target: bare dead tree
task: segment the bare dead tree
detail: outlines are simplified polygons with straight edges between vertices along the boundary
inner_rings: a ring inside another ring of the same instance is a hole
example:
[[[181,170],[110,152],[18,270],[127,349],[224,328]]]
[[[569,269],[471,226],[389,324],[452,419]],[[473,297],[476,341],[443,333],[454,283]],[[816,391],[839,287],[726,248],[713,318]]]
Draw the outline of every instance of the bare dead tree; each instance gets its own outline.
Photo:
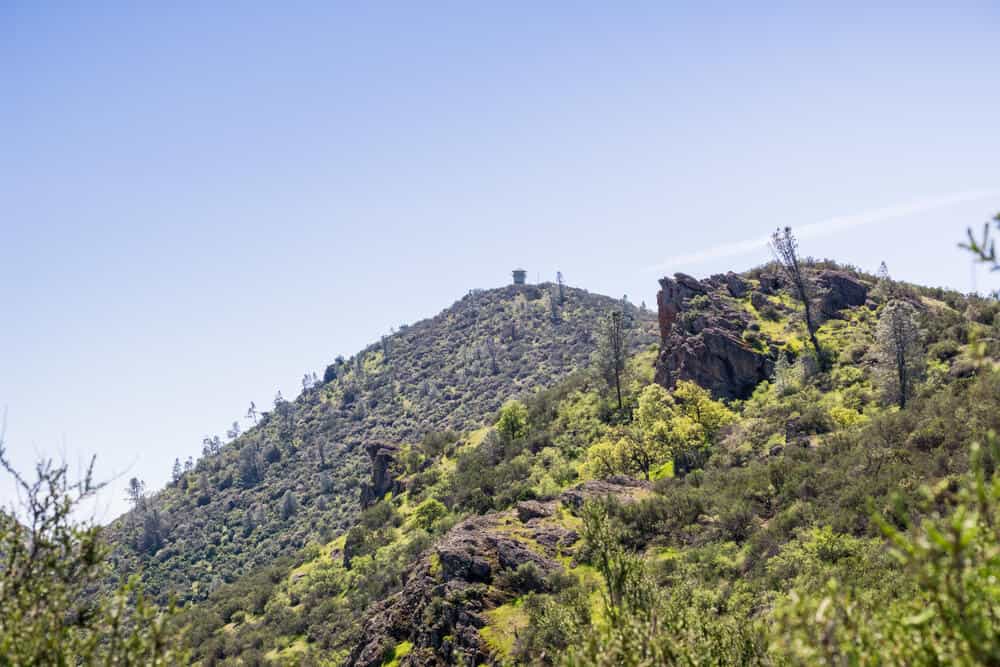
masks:
[[[794,295],[803,305],[806,325],[811,344],[821,367],[826,368],[826,362],[824,354],[816,334],[818,326],[812,311],[812,303],[813,291],[811,283],[802,266],[798,253],[798,245],[790,227],[776,230],[772,235],[770,246],[776,260],[792,287]]]

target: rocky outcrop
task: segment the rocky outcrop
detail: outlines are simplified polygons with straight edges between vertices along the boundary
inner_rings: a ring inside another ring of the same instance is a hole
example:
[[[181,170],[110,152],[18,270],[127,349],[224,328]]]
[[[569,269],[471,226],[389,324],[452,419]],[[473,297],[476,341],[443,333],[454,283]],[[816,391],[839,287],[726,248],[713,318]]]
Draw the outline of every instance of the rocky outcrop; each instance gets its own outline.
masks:
[[[777,353],[776,347],[760,335],[759,328],[744,337],[751,324],[750,311],[739,304],[746,301],[765,317],[785,309],[769,296],[788,289],[787,281],[780,273],[768,269],[758,272],[754,281],[734,273],[718,274],[701,281],[680,273],[660,279],[661,289],[657,296],[661,343],[661,349],[656,371],[656,382],[671,388],[678,380],[691,380],[709,390],[718,398],[746,398],[760,382],[771,377]],[[814,286],[814,313],[825,319],[841,317],[844,310],[867,303],[869,286],[851,272],[838,269],[810,270],[810,279]]]
[[[670,347],[661,354],[657,380],[667,386],[672,386],[679,380],[690,380],[711,391],[716,397],[731,398],[747,398],[760,382],[769,378],[773,372],[773,362],[769,357],[750,348],[739,338],[728,332],[710,327],[693,336],[672,338]]]
[[[834,270],[825,270],[819,274],[816,281],[821,288],[820,305],[820,310],[825,319],[840,317],[840,312],[847,308],[864,305],[868,296],[868,286],[847,272]]]
[[[404,641],[412,643],[412,651],[400,661],[400,665],[440,666],[459,664],[496,664],[479,631],[488,623],[485,613],[527,592],[547,590],[549,576],[563,568],[559,560],[575,556],[581,538],[559,509],[561,504],[572,513],[589,500],[611,496],[623,503],[634,502],[651,490],[651,483],[622,477],[588,481],[564,492],[555,500],[521,502],[512,510],[464,519],[436,541],[411,572],[401,591],[371,607],[363,622],[361,638],[345,663],[352,667],[379,667],[390,649]]]
[[[518,517],[521,522],[526,523],[533,519],[542,518],[551,516],[553,512],[553,508],[551,503],[545,503],[532,500],[519,502],[516,507]]]
[[[400,491],[402,487],[400,483],[396,478],[396,457],[399,448],[393,445],[373,444],[365,445],[365,450],[371,462],[371,481],[362,483],[361,488],[361,506],[365,508],[379,501],[391,492],[396,493]]]
[[[768,378],[773,370],[773,358],[750,347],[741,337],[749,322],[749,316],[744,312],[731,307],[712,289],[712,285],[700,282],[684,274],[675,274],[674,278],[661,278],[661,289],[657,296],[661,331],[661,353],[657,364],[656,381],[670,388],[679,380],[691,380],[708,389],[717,397],[732,398],[746,398],[760,382]],[[721,276],[713,282],[723,285],[730,295],[743,294],[749,287],[741,277]],[[704,296],[699,307],[691,306],[695,296]]]
[[[346,664],[359,667],[375,667],[381,665],[387,650],[404,640],[413,643],[413,652],[401,661],[402,665],[484,664],[489,662],[491,654],[478,633],[487,624],[483,613],[504,603],[523,590],[508,590],[509,582],[505,577],[527,563],[533,566],[536,590],[541,590],[547,577],[562,567],[556,559],[578,540],[577,534],[558,525],[552,518],[557,503],[551,502],[535,508],[537,516],[524,523],[519,521],[513,511],[469,518],[458,524],[442,537],[413,571],[401,591],[374,606],[364,623],[362,640],[351,653]]]
[[[604,480],[592,480],[584,482],[563,492],[560,496],[560,501],[570,509],[579,509],[587,501],[611,496],[622,502],[633,502],[646,492],[652,490],[652,483],[623,476],[617,476]]]
[[[725,288],[730,295],[735,298],[742,298],[751,290],[751,284],[738,274],[731,271],[724,274],[715,274],[707,281],[716,286],[721,286]]]
[[[707,293],[707,288],[694,278],[685,274],[676,273],[674,279],[664,278],[659,281],[662,288],[658,294],[657,298],[661,339],[665,339],[671,331],[684,303],[694,296]]]

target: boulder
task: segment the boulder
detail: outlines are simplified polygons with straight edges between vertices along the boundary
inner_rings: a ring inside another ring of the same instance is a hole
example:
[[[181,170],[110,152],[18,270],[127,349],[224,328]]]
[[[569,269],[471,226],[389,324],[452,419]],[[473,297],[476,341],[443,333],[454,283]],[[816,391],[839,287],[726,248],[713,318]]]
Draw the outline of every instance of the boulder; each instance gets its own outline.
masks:
[[[750,303],[757,311],[761,311],[765,307],[770,304],[770,302],[766,295],[761,292],[753,291],[750,296]]]
[[[554,509],[551,503],[544,503],[537,501],[530,500],[517,503],[516,509],[519,519],[522,523],[526,523],[532,519],[548,517],[553,514]]]
[[[759,280],[760,291],[764,292],[766,294],[775,294],[781,287],[783,283],[783,278],[776,273],[765,273],[760,275]]]
[[[868,295],[868,287],[863,283],[845,271],[826,270],[821,272],[817,278],[817,282],[823,290],[820,299],[820,311],[825,318],[835,318],[840,316],[840,311],[850,307],[862,306],[866,303]]]
[[[559,497],[560,502],[572,509],[579,509],[586,501],[611,496],[622,502],[630,502],[636,500],[636,495],[652,488],[651,483],[626,477],[617,476],[604,480],[590,480],[577,485],[563,492]]]
[[[735,298],[742,298],[749,290],[749,285],[742,277],[732,272],[728,272],[724,277],[726,287],[730,295]]]

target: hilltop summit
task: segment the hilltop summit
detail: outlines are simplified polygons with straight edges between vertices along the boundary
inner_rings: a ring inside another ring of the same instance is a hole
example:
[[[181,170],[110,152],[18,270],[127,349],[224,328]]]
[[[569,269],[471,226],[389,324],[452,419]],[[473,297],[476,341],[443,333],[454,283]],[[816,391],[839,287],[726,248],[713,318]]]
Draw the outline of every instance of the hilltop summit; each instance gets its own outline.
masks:
[[[369,478],[371,462],[365,448],[416,442],[430,433],[449,430],[466,431],[483,425],[507,399],[551,385],[587,364],[596,346],[595,329],[609,311],[624,307],[621,301],[575,288],[565,288],[561,300],[556,285],[545,283],[472,291],[435,316],[401,328],[347,359],[338,359],[327,367],[320,382],[305,389],[295,401],[277,401],[271,410],[261,413],[259,423],[213,454],[201,458],[194,469],[146,501],[147,511],[127,513],[109,529],[120,576],[141,569],[154,594],[176,593],[182,599],[201,599],[220,584],[304,546],[314,534],[332,537],[351,526],[360,507],[363,482]],[[634,332],[632,343],[636,349],[656,342],[654,314],[625,303]]]

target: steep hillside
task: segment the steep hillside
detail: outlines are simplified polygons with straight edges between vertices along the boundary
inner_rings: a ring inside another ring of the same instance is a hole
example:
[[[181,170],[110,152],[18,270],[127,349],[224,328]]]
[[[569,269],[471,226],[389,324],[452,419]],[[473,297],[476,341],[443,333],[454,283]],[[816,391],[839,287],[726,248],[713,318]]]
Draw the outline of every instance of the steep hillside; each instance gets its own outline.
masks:
[[[176,594],[181,601],[201,599],[217,587],[295,552],[312,540],[330,540],[353,524],[359,509],[362,485],[370,476],[369,448],[420,441],[426,434],[453,429],[464,432],[484,424],[508,397],[552,384],[588,363],[596,344],[595,327],[622,302],[582,290],[545,284],[473,291],[435,317],[405,327],[347,360],[339,359],[326,369],[323,379],[293,401],[277,400],[272,410],[260,413],[257,423],[217,451],[210,451],[168,488],[141,501],[136,509],[115,522],[109,531],[116,575],[139,573],[154,595]],[[654,315],[627,305],[632,345],[637,349],[655,341]]]
[[[220,588],[181,617],[189,644],[204,664],[448,665],[453,664],[672,664],[683,658],[685,664],[810,664],[867,659],[890,635],[912,664],[970,651],[961,623],[949,624],[947,591],[934,598],[942,615],[928,616],[927,572],[891,556],[886,543],[919,545],[921,525],[968,503],[970,444],[1000,426],[1000,303],[896,283],[821,262],[808,266],[815,293],[823,365],[811,357],[800,305],[773,267],[698,281],[687,276],[663,279],[659,306],[662,351],[638,350],[625,370],[624,407],[618,408],[612,384],[592,370],[570,374],[543,391],[522,382],[521,401],[507,402],[491,427],[433,436],[405,446],[369,447],[373,462],[364,511],[348,532],[336,538],[312,532],[313,543],[294,555]],[[905,312],[920,335],[913,340],[914,385],[903,410],[886,368],[881,324],[894,312]],[[989,594],[990,543],[964,554],[943,535],[935,566],[968,577],[978,605]],[[826,608],[838,610],[819,638],[813,629]],[[979,464],[992,473],[1000,450]]]

